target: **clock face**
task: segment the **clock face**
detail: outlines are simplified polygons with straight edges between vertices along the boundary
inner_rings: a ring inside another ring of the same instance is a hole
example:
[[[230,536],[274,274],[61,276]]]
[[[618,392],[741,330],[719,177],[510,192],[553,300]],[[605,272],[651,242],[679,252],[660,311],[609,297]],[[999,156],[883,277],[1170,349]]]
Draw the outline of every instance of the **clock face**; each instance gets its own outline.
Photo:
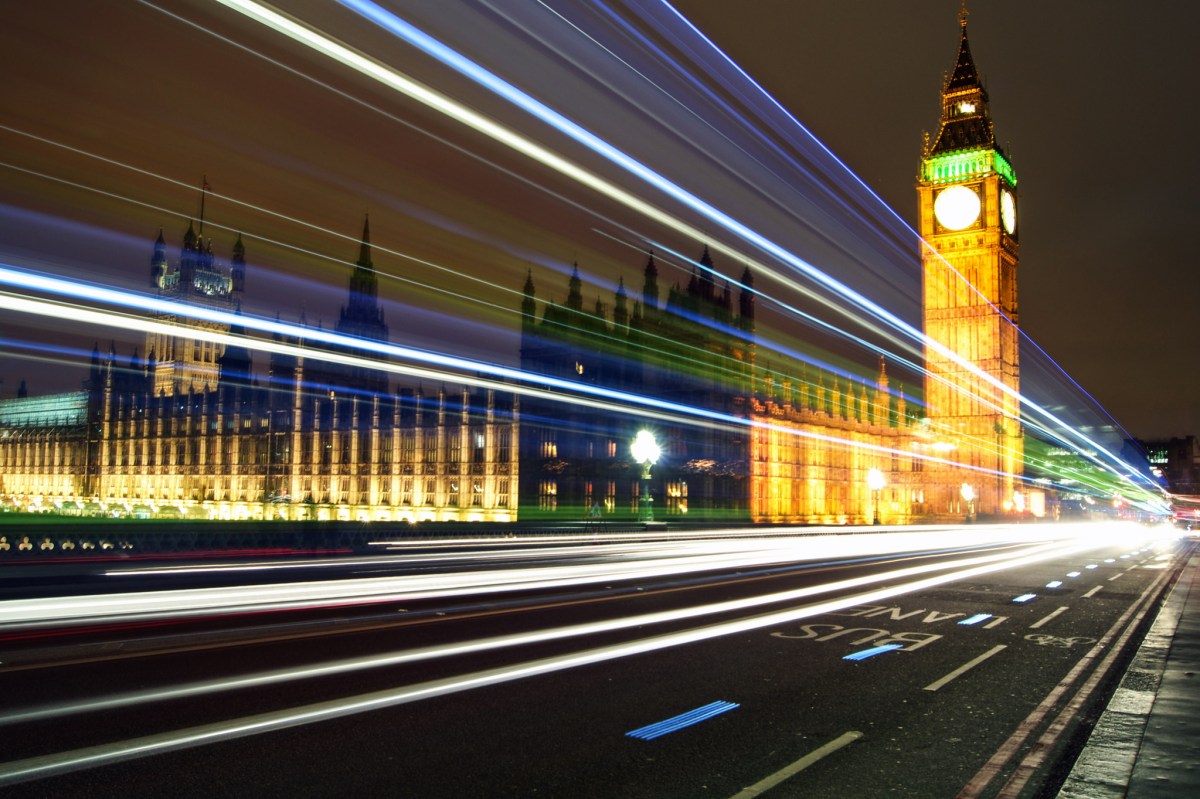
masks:
[[[1001,221],[1005,231],[1010,235],[1014,235],[1016,227],[1016,218],[1015,199],[1012,193],[1007,190],[1001,192],[1000,207]]]
[[[934,212],[938,222],[945,228],[951,230],[961,230],[971,225],[978,219],[981,209],[981,201],[976,191],[965,186],[952,186],[938,193],[934,202]]]

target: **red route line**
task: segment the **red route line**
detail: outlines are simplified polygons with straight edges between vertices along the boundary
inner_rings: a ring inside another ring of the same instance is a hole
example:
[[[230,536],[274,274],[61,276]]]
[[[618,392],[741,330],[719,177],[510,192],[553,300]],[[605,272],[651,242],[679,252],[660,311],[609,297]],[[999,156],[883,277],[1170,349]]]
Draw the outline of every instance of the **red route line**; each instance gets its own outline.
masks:
[[[1170,576],[1165,571],[1148,587],[1134,604],[1129,607],[1107,632],[1026,718],[1008,739],[966,785],[956,794],[955,799],[976,799],[998,775],[1002,768],[1008,764],[1053,708],[1094,661],[1109,648],[1109,643],[1128,622],[1138,609],[1148,604],[1148,600]],[[1055,731],[1054,739],[1061,730],[1056,728],[1060,721],[1065,724],[1069,711],[1076,704],[1073,700],[1037,743],[1040,747],[1045,741],[1051,729]],[[1095,686],[1090,679],[1081,689],[1076,699],[1081,695],[1085,698]],[[1116,655],[1116,651],[1104,661],[1103,667],[1107,668]],[[1032,761],[1027,760],[1018,768],[1027,770]],[[1121,639],[1127,638],[1134,625],[1130,625]],[[1021,781],[1021,785],[1029,778],[1027,774]]]

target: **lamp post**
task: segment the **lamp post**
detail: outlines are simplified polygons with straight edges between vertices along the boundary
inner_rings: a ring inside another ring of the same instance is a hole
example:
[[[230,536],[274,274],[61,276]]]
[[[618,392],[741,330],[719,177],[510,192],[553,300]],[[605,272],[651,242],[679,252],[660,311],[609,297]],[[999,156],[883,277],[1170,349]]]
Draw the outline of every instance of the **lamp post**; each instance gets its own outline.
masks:
[[[1005,458],[1003,441],[1006,435],[1005,428],[1001,421],[996,421],[993,428],[997,438],[997,449],[996,480],[997,484],[996,493],[996,501],[995,514],[999,516],[1003,506]]]
[[[636,435],[631,445],[631,452],[635,461],[642,464],[641,484],[642,490],[639,506],[639,514],[641,521],[653,522],[652,500],[650,490],[651,468],[658,459],[661,453],[661,449],[652,432],[648,430],[639,430]]]
[[[873,517],[873,524],[877,525],[881,524],[879,505],[880,493],[885,484],[885,479],[883,473],[877,468],[873,467],[869,470],[867,479],[868,485],[872,492],[874,508]]]
[[[966,522],[969,523],[974,520],[974,505],[975,493],[973,487],[967,483],[963,483],[960,490],[962,498],[967,502],[967,507]]]

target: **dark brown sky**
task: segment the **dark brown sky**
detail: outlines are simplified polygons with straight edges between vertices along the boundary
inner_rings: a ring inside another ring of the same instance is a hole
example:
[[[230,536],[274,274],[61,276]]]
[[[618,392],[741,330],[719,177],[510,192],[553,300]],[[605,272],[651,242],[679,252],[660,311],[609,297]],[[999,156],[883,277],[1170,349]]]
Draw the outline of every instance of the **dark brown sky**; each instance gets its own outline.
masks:
[[[1193,344],[1200,279],[1190,241],[1197,205],[1192,189],[1200,178],[1200,163],[1185,155],[1191,148],[1200,113],[1186,88],[1197,77],[1193,34],[1200,24],[1200,7],[1183,1],[1139,6],[1117,0],[975,0],[969,3],[969,36],[975,60],[989,92],[997,136],[1012,157],[1021,188],[1020,320],[1022,328],[1135,437],[1200,434],[1200,361]],[[915,220],[915,181],[922,131],[935,129],[941,76],[953,66],[957,45],[957,0],[841,2],[837,0],[761,0],[747,5],[711,0],[680,0],[678,6],[911,222]]]
[[[364,214],[370,212],[377,268],[389,275],[382,287],[393,337],[434,346],[451,339],[467,354],[510,363],[515,359],[515,293],[532,267],[541,299],[563,299],[564,270],[577,259],[588,281],[587,302],[610,291],[621,276],[639,286],[642,255],[618,242],[640,234],[696,254],[700,244],[668,234],[473,132],[320,58],[206,0],[176,0],[158,5],[185,21],[135,1],[49,0],[2,6],[0,129],[0,254],[5,262],[142,289],[153,239],[162,226],[173,250],[198,206],[201,175],[214,187],[205,207],[215,250],[225,256],[237,230],[245,234],[250,262],[247,310],[333,323]],[[971,2],[972,51],[989,90],[997,134],[1012,157],[1022,189],[1020,318],[1023,329],[1134,435],[1149,437],[1200,432],[1200,373],[1189,333],[1200,288],[1188,246],[1198,165],[1190,153],[1197,112],[1187,93],[1194,70],[1189,40],[1200,12],[1181,2],[1156,17],[1133,13],[1126,2]],[[913,220],[921,134],[936,125],[941,75],[952,66],[958,44],[957,0],[847,2],[807,0],[680,0],[677,6],[784,105],[907,221]],[[593,65],[573,55],[568,39],[534,42],[537,31],[516,31],[476,4],[414,2],[389,6],[582,122],[630,143],[699,194],[771,229],[784,221],[734,178],[679,152],[704,147],[674,110],[651,124],[629,111],[638,98],[588,80]],[[343,10],[292,2],[291,10],[434,87],[558,147],[607,175],[599,161],[506,109],[503,104]],[[876,263],[861,276],[881,300],[910,316],[918,288],[903,264],[860,235],[842,248],[809,239],[790,243],[835,274],[844,259]],[[21,348],[7,343],[0,355],[0,394],[9,395],[26,374],[35,393],[76,386],[78,370],[37,370]],[[0,313],[0,335],[7,339],[66,339],[64,322],[37,322]],[[75,331],[88,340],[121,339],[120,331]],[[718,268],[735,277],[741,268],[718,259]],[[202,25],[242,48],[193,28]],[[556,3],[569,16],[577,4]]]

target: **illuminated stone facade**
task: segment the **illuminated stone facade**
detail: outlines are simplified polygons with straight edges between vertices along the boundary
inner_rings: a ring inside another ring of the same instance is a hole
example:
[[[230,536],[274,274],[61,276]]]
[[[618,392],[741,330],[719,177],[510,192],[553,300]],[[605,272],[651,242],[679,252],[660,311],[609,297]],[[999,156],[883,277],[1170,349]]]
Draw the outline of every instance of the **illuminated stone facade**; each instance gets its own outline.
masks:
[[[875,384],[820,374],[811,382],[803,370],[795,384],[766,378],[764,389],[746,403],[752,431],[750,455],[750,516],[754,521],[820,524],[907,523],[926,516],[922,460],[912,457],[915,426],[902,392],[891,391],[883,364]],[[882,488],[870,488],[870,471],[878,470]]]
[[[273,354],[262,386],[252,373],[250,353],[242,346],[222,347],[216,357],[182,335],[171,340],[161,361],[152,350],[145,365],[135,357],[122,365],[113,351],[104,358],[96,351],[83,391],[51,397],[0,400],[0,500],[19,507],[104,515],[239,519],[251,518],[437,521],[511,521],[517,516],[517,407],[514,395],[489,391],[389,391],[383,372],[332,367],[315,356]],[[341,334],[387,336],[377,303],[367,228],[337,329]],[[162,267],[165,251],[161,234],[152,259]],[[195,239],[188,236],[181,261],[194,252]]]
[[[652,255],[645,264],[641,296],[631,304],[622,281],[612,301],[612,313],[600,298],[586,312],[578,268],[568,280],[565,304],[547,303],[539,319],[532,276],[524,288],[522,368],[563,381],[601,387],[622,393],[716,413],[725,420],[680,423],[602,407],[541,400],[525,400],[522,429],[522,513],[584,518],[595,504],[604,515],[637,513],[640,503],[639,468],[629,450],[636,431],[651,429],[664,451],[652,470],[651,492],[655,518],[825,524],[869,524],[877,514],[883,524],[905,523],[925,512],[919,461],[911,456],[912,421],[901,392],[891,392],[883,367],[874,383],[810,368],[777,355],[771,369],[756,363],[753,277],[746,269],[736,284],[721,279],[706,248],[696,263],[687,287],[673,287],[660,307],[658,265]],[[870,470],[879,469],[885,486],[876,493],[867,484]]]
[[[528,519],[634,518],[647,512],[641,466],[633,461],[629,445],[638,429],[651,428],[664,449],[648,483],[655,518],[825,524],[906,523],[917,520],[1000,513],[1014,497],[1023,457],[1018,401],[1016,176],[995,140],[986,97],[970,54],[964,17],[958,63],[944,86],[941,131],[925,147],[918,187],[926,332],[936,343],[927,346],[926,417],[917,421],[901,390],[891,388],[882,362],[875,377],[823,370],[774,354],[770,366],[757,362],[753,277],[747,268],[735,282],[721,276],[705,248],[686,286],[660,291],[658,262],[647,258],[639,296],[629,297],[622,281],[609,303],[598,297],[586,311],[578,268],[567,281],[565,303],[539,306],[531,273],[523,289],[521,365],[526,370],[580,386],[636,395],[664,404],[653,417],[632,415],[565,386],[555,397],[525,396],[518,414],[516,396],[497,392],[392,390],[382,370],[333,366],[307,355],[272,355],[264,386],[256,383],[245,347],[204,346],[182,334],[147,338],[147,362],[95,355],[84,390],[59,397],[0,400],[0,499],[24,507],[63,506],[74,511],[237,518],[505,521]],[[151,280],[162,296],[222,310],[236,310],[245,282],[245,253],[239,238],[228,266],[216,262],[210,244],[189,227],[178,262],[171,265],[161,233],[151,260]],[[375,341],[389,339],[377,298],[368,227],[364,226],[360,252],[337,331]],[[696,423],[671,410],[676,405],[716,414],[715,423]],[[976,500],[963,499],[962,484],[972,484]]]
[[[612,301],[612,312],[600,298],[585,312],[578,267],[568,280],[565,304],[547,303],[539,318],[532,276],[526,281],[522,306],[521,369],[588,387],[600,387],[616,393],[650,397],[666,406],[696,407],[721,415],[740,415],[742,398],[752,380],[754,306],[747,272],[736,297],[728,281],[718,287],[709,254],[705,249],[686,289],[676,286],[660,294],[657,261],[651,254],[644,267],[641,294],[631,301],[622,281]],[[601,513],[631,516],[644,510],[639,488],[641,467],[633,462],[629,447],[638,429],[649,428],[663,447],[661,462],[653,468],[654,517],[679,516],[739,519],[747,518],[748,430],[700,424],[679,413],[647,418],[601,405],[528,398],[523,401],[521,495],[523,514],[583,518],[595,505]]]
[[[208,187],[206,182],[202,191],[199,233],[190,222],[178,259],[173,262],[167,257],[167,246],[161,229],[153,249],[150,272],[150,285],[162,297],[200,307],[220,311],[235,311],[240,306],[245,284],[245,251],[240,235],[234,244],[232,257],[228,264],[219,262],[213,252],[211,239],[204,240],[203,206]],[[214,322],[189,319],[179,334],[153,333],[147,335],[145,352],[153,355],[154,394],[208,391],[216,387],[220,360],[224,352],[224,345],[211,341],[204,341],[188,335],[187,327],[197,327],[211,332],[228,333],[228,326]],[[181,322],[172,313],[156,312],[153,317],[158,321],[174,324]]]
[[[988,108],[988,96],[980,81],[970,52],[964,11],[958,59],[943,88],[940,130],[932,140],[927,137],[918,181],[919,231],[928,246],[922,248],[924,328],[930,340],[925,347],[927,422],[920,444],[932,455],[946,459],[950,465],[931,464],[927,474],[929,503],[935,513],[963,512],[963,485],[970,485],[975,513],[1001,515],[1022,501],[1018,493],[1024,455],[1020,421],[1017,284],[1018,247],[1016,174],[996,141]]]

